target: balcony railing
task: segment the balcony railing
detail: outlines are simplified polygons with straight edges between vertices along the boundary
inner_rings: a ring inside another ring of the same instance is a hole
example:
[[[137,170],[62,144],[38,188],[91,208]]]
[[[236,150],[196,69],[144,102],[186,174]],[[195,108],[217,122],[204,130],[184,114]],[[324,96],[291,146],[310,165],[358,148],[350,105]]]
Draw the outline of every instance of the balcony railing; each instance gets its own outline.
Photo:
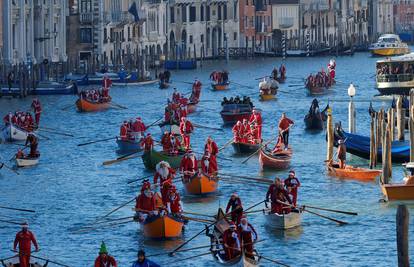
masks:
[[[293,26],[294,24],[294,18],[292,17],[281,17],[283,18],[279,18],[279,26],[282,28],[289,28]]]
[[[411,81],[414,79],[414,75],[412,74],[382,74],[377,76],[377,82],[406,82]]]
[[[93,14],[91,13],[81,13],[79,17],[80,21],[81,24],[90,23],[92,23],[93,18]]]

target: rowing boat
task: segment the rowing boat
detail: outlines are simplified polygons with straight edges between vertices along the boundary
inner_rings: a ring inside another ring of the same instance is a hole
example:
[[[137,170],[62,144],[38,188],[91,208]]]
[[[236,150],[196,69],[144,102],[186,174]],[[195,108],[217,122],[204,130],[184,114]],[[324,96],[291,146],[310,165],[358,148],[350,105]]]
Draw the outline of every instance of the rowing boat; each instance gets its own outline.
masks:
[[[37,165],[39,161],[39,156],[37,157],[31,157],[27,156],[23,158],[15,158],[17,167],[27,167]]]
[[[229,221],[225,217],[225,215],[221,208],[220,208],[217,215],[216,220],[213,231],[211,233],[207,230],[206,234],[210,239],[211,246],[210,249],[212,255],[215,261],[222,265],[229,266],[250,267],[259,266],[260,256],[255,256],[254,255],[254,259],[247,257],[244,253],[244,251],[238,256],[232,259],[228,260],[225,255],[224,250],[224,246],[222,242],[223,240],[223,234],[230,226]],[[256,255],[258,254],[256,250],[255,252]]]
[[[172,124],[164,122],[160,124],[159,123],[160,130],[161,128],[161,132],[163,135],[166,131],[167,132],[171,133],[175,135],[180,135],[180,129],[179,125],[174,123]]]
[[[171,168],[177,168],[179,167],[184,154],[183,153],[176,155],[170,155],[163,153],[165,152],[160,152],[153,150],[149,151],[147,151],[142,155],[142,159],[144,164],[146,168],[151,170],[155,170],[156,166],[159,162],[164,161],[168,162],[170,164]]]
[[[183,184],[187,193],[189,194],[196,195],[201,195],[206,194],[213,193],[217,191],[218,183],[218,178],[216,177],[210,177],[206,175],[202,174],[199,174],[186,181],[183,178]]]
[[[300,210],[292,210],[291,212],[287,214],[267,213],[266,216],[265,215],[267,223],[271,228],[276,229],[284,230],[294,228],[300,226],[302,221],[302,213],[304,213]]]
[[[17,255],[13,257],[8,259],[9,260],[3,260],[2,262],[2,266],[5,267],[20,267],[19,260],[19,255]],[[45,267],[49,264],[46,263],[44,264],[39,263],[38,260],[31,258],[30,261],[30,267]]]
[[[211,85],[213,90],[216,91],[220,91],[227,90],[229,87],[229,82],[225,82],[227,83],[212,83]]]
[[[329,107],[329,103],[322,112],[319,110],[319,106],[316,110],[316,107],[312,108],[312,105],[308,113],[304,118],[305,126],[307,130],[323,130],[325,125],[325,122],[327,118],[327,113],[326,113]],[[319,104],[315,98],[314,102],[316,100],[316,104]]]
[[[227,124],[234,124],[238,121],[243,121],[243,119],[249,119],[252,113],[253,109],[251,105],[247,104],[239,104],[233,103],[231,104],[224,104],[220,114],[224,123]]]
[[[81,98],[79,98],[76,102],[76,104],[78,111],[83,112],[93,112],[105,110],[111,107],[110,102],[97,103],[91,102],[85,99]]]
[[[275,94],[260,94],[259,96],[261,101],[268,101],[273,100],[277,97],[276,96]]]
[[[195,112],[197,107],[197,103],[192,103],[190,102],[187,106],[187,110],[188,114],[193,113]]]
[[[17,141],[24,141],[26,140],[29,133],[34,133],[25,130],[17,126],[12,124],[7,124],[2,130],[2,135],[5,140],[10,142]]]
[[[142,148],[140,142],[141,141],[140,139],[128,140],[123,140],[118,137],[116,137],[116,142],[119,148],[117,152],[121,154],[136,152],[138,152],[142,150]]]
[[[233,141],[232,145],[234,149],[235,153],[240,154],[252,153],[257,151],[258,150],[259,150],[261,144],[255,144],[236,142],[238,143],[234,142]]]
[[[346,165],[344,169],[339,168],[339,164],[335,163],[331,164],[327,164],[327,170],[329,175],[342,178],[347,178],[351,179],[368,181],[373,180],[383,172],[380,170],[376,170],[364,168],[349,166],[351,165]]]
[[[394,184],[383,184],[381,185],[381,189],[384,195],[388,200],[389,201],[395,201],[414,200],[414,184],[407,185],[402,183],[396,184],[398,183]]]
[[[142,224],[144,236],[148,238],[161,239],[168,239],[180,237],[182,234],[182,230],[184,225],[184,221],[180,218],[170,214],[165,215],[160,215],[148,216]]]
[[[259,161],[261,165],[262,168],[283,169],[285,169],[289,167],[291,161],[292,155],[292,151],[290,147],[288,150],[284,150],[276,154],[272,154],[271,152],[267,150],[262,148],[263,149],[260,149],[259,157]]]

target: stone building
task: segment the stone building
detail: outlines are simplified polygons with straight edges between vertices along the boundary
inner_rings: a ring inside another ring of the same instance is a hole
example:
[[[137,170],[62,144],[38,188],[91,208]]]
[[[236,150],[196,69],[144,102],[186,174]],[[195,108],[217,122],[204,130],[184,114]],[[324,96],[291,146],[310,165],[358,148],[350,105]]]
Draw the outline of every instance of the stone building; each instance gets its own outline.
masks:
[[[401,34],[402,40],[414,42],[413,36],[414,26],[414,1],[408,0],[398,0],[394,2],[394,23],[395,33]]]
[[[394,22],[393,1],[391,0],[369,0],[369,32],[368,34],[370,38],[370,42],[375,42],[380,35],[386,33],[394,33]]]
[[[273,47],[277,50],[282,49],[282,36],[286,41],[286,49],[299,49],[300,33],[300,9],[299,0],[271,0],[272,14],[272,21],[273,43]]]

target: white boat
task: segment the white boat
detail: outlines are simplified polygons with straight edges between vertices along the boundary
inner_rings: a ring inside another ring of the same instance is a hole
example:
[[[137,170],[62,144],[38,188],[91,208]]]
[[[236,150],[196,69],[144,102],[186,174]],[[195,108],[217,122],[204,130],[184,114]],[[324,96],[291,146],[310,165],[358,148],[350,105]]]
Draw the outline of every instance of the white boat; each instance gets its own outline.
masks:
[[[175,124],[167,124],[163,123],[159,125],[161,130],[161,133],[164,134],[165,132],[169,132],[174,134],[175,135],[180,135],[180,129],[179,125]]]
[[[265,217],[269,226],[275,229],[279,229],[284,230],[289,229],[300,226],[302,221],[302,211],[297,211],[293,210],[293,211],[287,214],[285,214],[267,213]]]
[[[383,59],[376,62],[376,87],[379,92],[384,95],[397,94],[403,94],[408,95],[411,88],[414,88],[414,52],[406,55],[392,57]]]
[[[128,82],[113,82],[113,85],[118,86],[143,86],[158,83],[159,81],[159,79],[156,79],[152,80],[132,82],[126,81]]]
[[[379,37],[379,38],[376,43],[372,44],[369,48],[369,49],[372,54],[372,55],[379,56],[391,56],[402,55],[406,54],[410,52],[410,50],[407,44],[402,42],[398,35],[394,34],[384,34]]]
[[[2,130],[2,132],[3,138],[7,141],[11,142],[16,141],[24,141],[26,140],[28,135],[30,132],[27,131],[16,126],[12,124],[8,124],[7,126],[6,124]]]
[[[26,157],[24,158],[16,158],[16,165],[19,167],[27,167],[37,165],[39,161],[39,157],[34,158]]]

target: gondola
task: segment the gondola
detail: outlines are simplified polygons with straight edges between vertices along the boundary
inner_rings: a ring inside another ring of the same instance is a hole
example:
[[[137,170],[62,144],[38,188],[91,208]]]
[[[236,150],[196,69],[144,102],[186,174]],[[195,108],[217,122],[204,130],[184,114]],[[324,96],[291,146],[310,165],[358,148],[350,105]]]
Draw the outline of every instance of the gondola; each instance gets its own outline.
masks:
[[[207,230],[206,234],[210,239],[211,246],[210,249],[212,255],[215,261],[222,265],[229,266],[239,266],[250,267],[259,266],[260,258],[256,250],[255,253],[254,259],[247,257],[243,252],[238,256],[230,260],[226,259],[224,251],[223,252],[224,246],[222,242],[223,240],[222,236],[224,232],[230,227],[229,221],[225,217],[225,215],[221,208],[219,210],[216,219],[216,223],[214,224],[214,228],[211,232]]]
[[[341,139],[345,140],[345,143],[347,152],[352,154],[366,159],[370,159],[370,138],[365,136],[350,133],[346,132],[342,129],[340,125],[336,125],[334,133],[334,145],[337,146],[338,144],[338,140]],[[397,162],[401,163],[408,162],[410,157],[410,148],[409,141],[392,141],[391,144],[391,151],[392,163]],[[382,162],[382,148],[380,145],[377,150],[377,158],[378,162]]]
[[[265,216],[267,223],[270,227],[271,228],[275,229],[284,230],[294,228],[300,226],[302,221],[302,215],[303,211],[295,209],[290,212],[291,213],[285,214],[280,214],[267,212]]]
[[[337,163],[328,163],[327,166],[327,170],[329,175],[341,178],[351,179],[365,181],[371,181],[376,180],[374,179],[382,173],[382,171],[380,170],[371,169],[365,168],[355,167],[348,165],[346,165],[344,169],[339,168],[339,164]]]
[[[203,174],[199,173],[187,181],[186,182],[183,178],[183,184],[185,189],[188,194],[197,195],[202,195],[216,192],[217,190],[219,177],[210,176]]]
[[[318,109],[314,108],[313,110],[312,105],[308,113],[305,117],[304,120],[305,126],[307,130],[323,130],[325,126],[325,124],[327,117],[327,111],[329,107],[329,103],[322,112]]]
[[[170,85],[171,84],[165,81],[160,81],[159,84],[159,88],[161,89],[165,89],[169,88]]]
[[[24,141],[26,140],[29,133],[34,133],[21,128],[13,124],[7,124],[9,125],[5,125],[2,130],[2,135],[4,139],[5,140],[10,142],[17,141]]]
[[[260,149],[261,144],[253,144],[249,143],[233,142],[232,145],[234,149],[235,153],[240,154],[254,153]]]
[[[79,98],[76,102],[76,105],[79,112],[91,112],[102,111],[110,108],[111,106],[110,100],[107,102],[92,102],[83,98]]]
[[[268,150],[264,148],[261,148],[259,154],[259,161],[262,168],[268,168],[275,169],[279,170],[288,168],[290,165],[291,160],[292,156],[292,152],[291,148],[287,149],[275,154],[273,154]]]
[[[145,151],[143,155],[142,156],[143,163],[146,168],[151,170],[155,170],[156,166],[159,162],[164,161],[168,162],[170,164],[171,168],[177,168],[179,167],[184,154],[184,152],[182,152],[177,155],[170,155],[163,153],[165,152],[160,152],[153,150],[149,151]]]
[[[389,201],[403,201],[414,200],[414,185],[413,181],[412,176],[414,172],[414,162],[410,162],[404,165],[407,170],[406,177],[404,178],[408,179],[403,183],[383,184],[381,184],[381,189],[384,195],[387,199]]]
[[[148,216],[142,224],[144,236],[148,238],[159,239],[171,239],[181,237],[184,224],[184,220],[174,215],[170,214],[160,215]]]

